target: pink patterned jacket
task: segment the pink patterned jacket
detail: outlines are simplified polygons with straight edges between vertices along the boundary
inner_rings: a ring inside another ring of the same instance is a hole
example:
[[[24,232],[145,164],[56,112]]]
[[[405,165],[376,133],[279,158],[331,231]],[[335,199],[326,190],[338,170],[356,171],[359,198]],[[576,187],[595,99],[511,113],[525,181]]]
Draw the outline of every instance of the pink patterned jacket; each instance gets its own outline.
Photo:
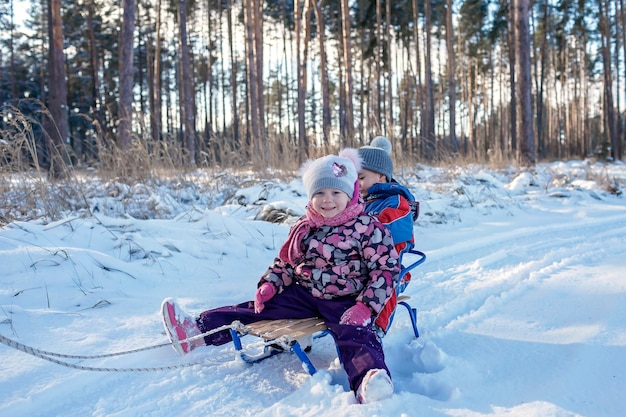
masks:
[[[262,277],[259,285],[264,282],[270,282],[276,287],[278,294],[285,287],[296,283],[308,289],[315,298],[332,299],[336,297],[355,296],[355,301],[361,301],[372,310],[373,316],[377,316],[387,301],[395,292],[395,282],[401,267],[392,238],[387,228],[375,218],[367,214],[363,213],[339,226],[323,226],[311,229],[301,241],[302,257],[293,265],[282,261],[277,257]]]

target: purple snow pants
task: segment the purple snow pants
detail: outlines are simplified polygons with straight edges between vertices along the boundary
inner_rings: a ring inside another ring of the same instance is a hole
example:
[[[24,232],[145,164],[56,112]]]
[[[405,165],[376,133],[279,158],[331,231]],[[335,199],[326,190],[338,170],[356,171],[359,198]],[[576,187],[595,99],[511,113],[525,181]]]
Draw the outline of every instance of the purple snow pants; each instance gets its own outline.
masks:
[[[361,327],[338,324],[342,313],[355,304],[355,297],[344,297],[331,300],[316,299],[304,287],[294,284],[285,288],[283,292],[275,296],[265,303],[265,309],[260,313],[255,313],[253,302],[246,302],[233,306],[225,306],[202,312],[197,320],[200,331],[205,332],[229,324],[236,320],[246,324],[262,320],[292,318],[290,319],[306,318],[316,316],[324,319],[335,340],[342,364],[347,374],[351,389],[355,392],[369,369],[384,369],[389,372],[384,360],[384,355],[382,346],[372,325]],[[232,341],[231,333],[227,330],[204,337],[206,345],[221,345]]]

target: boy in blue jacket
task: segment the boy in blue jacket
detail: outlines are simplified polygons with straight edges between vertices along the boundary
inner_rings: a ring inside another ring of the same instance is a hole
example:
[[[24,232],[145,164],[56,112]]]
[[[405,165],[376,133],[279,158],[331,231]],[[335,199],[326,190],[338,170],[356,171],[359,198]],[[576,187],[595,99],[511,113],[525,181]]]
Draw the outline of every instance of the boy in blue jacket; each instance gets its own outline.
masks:
[[[391,158],[391,143],[386,137],[376,136],[368,146],[362,146],[359,151],[362,161],[359,177],[360,192],[365,204],[365,212],[378,218],[391,232],[395,247],[400,256],[414,246],[413,229],[413,224],[418,215],[419,206],[414,197],[407,188],[396,182],[393,178],[393,162]],[[386,333],[397,302],[397,295],[393,295],[388,301],[376,320],[376,325]],[[397,293],[403,292],[410,280],[410,274],[407,273],[397,285]]]

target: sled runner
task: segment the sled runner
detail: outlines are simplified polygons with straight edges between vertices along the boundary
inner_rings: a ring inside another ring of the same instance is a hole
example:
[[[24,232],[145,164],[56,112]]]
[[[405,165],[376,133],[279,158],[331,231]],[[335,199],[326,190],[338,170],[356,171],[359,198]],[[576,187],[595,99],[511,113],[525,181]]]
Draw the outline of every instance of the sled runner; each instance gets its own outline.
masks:
[[[294,352],[301,361],[305,369],[312,375],[317,371],[306,352],[306,346],[302,346],[300,341],[308,337],[319,338],[328,334],[329,332],[323,320],[316,317],[303,319],[264,320],[246,325],[235,322],[230,330],[234,345],[241,359],[249,363],[256,363],[282,352]],[[241,338],[246,335],[251,335],[264,339],[264,349],[262,353],[254,356],[245,352]],[[410,296],[398,294],[397,303],[405,307],[409,315],[415,337],[419,338],[419,332],[417,326],[417,309],[409,305]],[[399,283],[405,275],[426,260],[426,255],[420,251],[412,249],[403,255],[403,259],[409,253],[413,259],[416,255],[418,257],[408,265],[403,267],[397,279]],[[404,290],[403,286],[398,289]]]

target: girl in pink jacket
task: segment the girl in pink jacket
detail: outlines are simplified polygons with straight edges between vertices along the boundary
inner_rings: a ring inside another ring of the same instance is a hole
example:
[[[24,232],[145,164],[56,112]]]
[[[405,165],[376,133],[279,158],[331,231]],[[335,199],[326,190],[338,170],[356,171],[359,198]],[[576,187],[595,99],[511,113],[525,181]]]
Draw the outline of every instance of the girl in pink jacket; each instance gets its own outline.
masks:
[[[351,387],[360,402],[376,401],[393,395],[393,387],[389,371],[385,363],[382,346],[374,327],[374,322],[385,304],[395,292],[395,280],[401,268],[390,232],[376,218],[366,214],[359,193],[358,173],[361,167],[361,161],[356,150],[347,149],[336,155],[330,155],[305,163],[302,168],[302,178],[309,200],[305,215],[293,225],[286,240],[274,261],[260,280],[253,300],[234,306],[226,306],[205,311],[195,318],[188,316],[170,299],[165,299],[162,305],[165,327],[175,349],[182,355],[197,347],[197,342],[180,342],[186,339],[236,321],[246,324],[266,319],[305,318],[316,316],[323,319],[333,336]],[[200,344],[219,345],[233,341],[227,330],[204,337]]]

